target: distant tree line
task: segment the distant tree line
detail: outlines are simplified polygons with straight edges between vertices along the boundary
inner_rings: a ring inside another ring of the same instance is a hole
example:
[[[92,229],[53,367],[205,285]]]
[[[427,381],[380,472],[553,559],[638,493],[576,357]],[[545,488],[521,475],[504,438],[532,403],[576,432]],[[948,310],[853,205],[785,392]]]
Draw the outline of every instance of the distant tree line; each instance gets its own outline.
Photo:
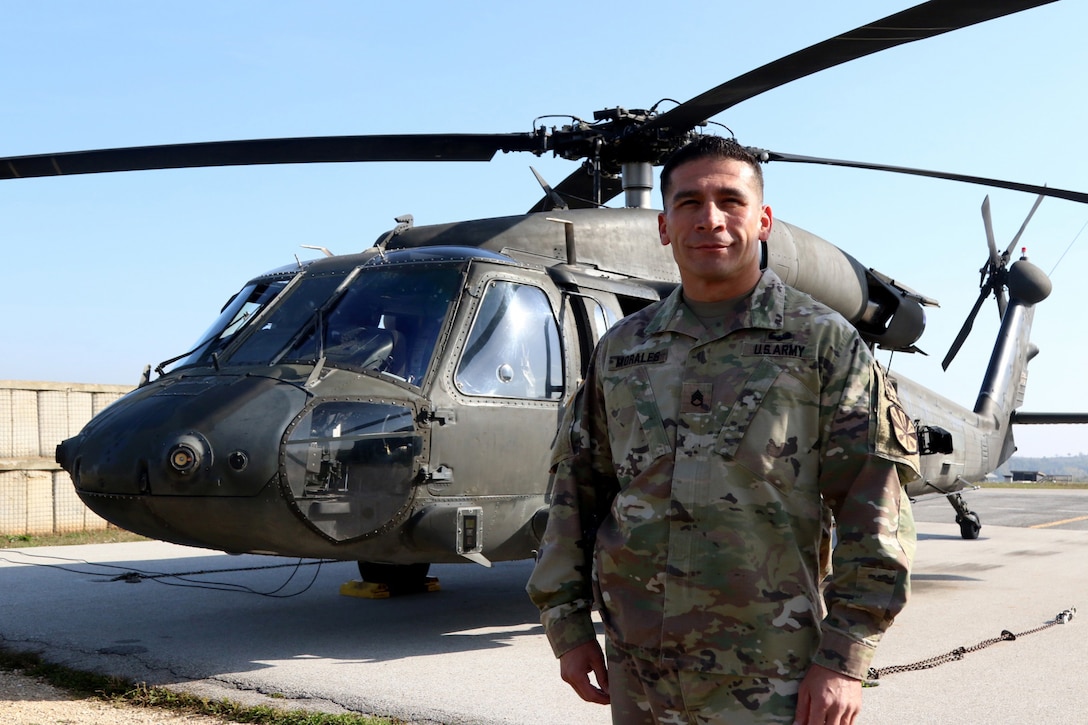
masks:
[[[1059,457],[1028,457],[1014,456],[1004,465],[995,472],[998,477],[1004,479],[1010,477],[1012,471],[1038,471],[1048,476],[1067,477],[1074,481],[1081,482],[1088,481],[1088,454],[1081,454]]]

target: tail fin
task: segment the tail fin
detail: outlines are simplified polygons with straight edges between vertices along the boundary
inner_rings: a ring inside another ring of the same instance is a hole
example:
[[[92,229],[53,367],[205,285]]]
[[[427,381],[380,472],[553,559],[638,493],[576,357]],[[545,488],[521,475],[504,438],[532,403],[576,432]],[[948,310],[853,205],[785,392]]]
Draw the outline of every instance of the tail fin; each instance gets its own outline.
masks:
[[[1028,363],[1039,351],[1029,340],[1034,313],[1034,305],[1048,296],[1051,290],[1050,281],[1040,269],[1022,257],[1009,269],[1006,282],[1011,299],[1005,309],[998,338],[987,369],[974,410],[980,417],[994,421],[998,430],[1005,430],[1002,461],[1012,454],[1013,447],[1011,424],[1014,411],[1023,403]]]

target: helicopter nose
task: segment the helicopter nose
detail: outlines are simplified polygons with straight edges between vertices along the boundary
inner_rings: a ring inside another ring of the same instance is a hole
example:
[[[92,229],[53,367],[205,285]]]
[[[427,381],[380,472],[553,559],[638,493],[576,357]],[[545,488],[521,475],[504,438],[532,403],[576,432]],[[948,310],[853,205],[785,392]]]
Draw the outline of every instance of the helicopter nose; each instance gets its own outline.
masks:
[[[279,441],[285,429],[307,400],[307,394],[296,387],[266,378],[222,376],[200,380],[167,382],[160,386],[149,386],[121,400],[88,425],[81,434],[58,445],[57,458],[72,475],[79,492],[110,494],[178,496],[253,496],[277,475]]]
[[[55,453],[55,460],[62,468],[70,473],[72,472],[73,450],[78,446],[79,440],[79,436],[77,436],[63,441],[56,446]]]

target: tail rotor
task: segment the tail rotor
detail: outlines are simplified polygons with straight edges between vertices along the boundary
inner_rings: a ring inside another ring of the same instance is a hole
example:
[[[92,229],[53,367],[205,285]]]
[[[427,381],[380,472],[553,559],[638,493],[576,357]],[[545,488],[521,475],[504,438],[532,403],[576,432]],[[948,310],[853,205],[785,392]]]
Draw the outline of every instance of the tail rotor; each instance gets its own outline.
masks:
[[[980,270],[980,293],[972,309],[949,350],[942,361],[942,369],[946,370],[966,340],[972,330],[974,321],[986,298],[993,294],[997,302],[999,317],[1003,318],[1007,308],[1008,265],[1011,254],[1020,240],[1029,222],[1043,199],[1043,195],[1039,195],[1017,233],[1003,253],[998,252],[993,231],[989,195],[984,199],[981,209],[988,245],[989,257]]]

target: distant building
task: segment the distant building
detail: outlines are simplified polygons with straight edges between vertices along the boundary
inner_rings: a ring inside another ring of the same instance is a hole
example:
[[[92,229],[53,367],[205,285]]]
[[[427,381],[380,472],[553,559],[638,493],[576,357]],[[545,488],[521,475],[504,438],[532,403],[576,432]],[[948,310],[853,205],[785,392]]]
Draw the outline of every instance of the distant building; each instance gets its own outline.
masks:
[[[1074,476],[1067,474],[1049,474],[1038,471],[1033,471],[1013,470],[1010,477],[1012,481],[1049,482],[1072,482]]]

